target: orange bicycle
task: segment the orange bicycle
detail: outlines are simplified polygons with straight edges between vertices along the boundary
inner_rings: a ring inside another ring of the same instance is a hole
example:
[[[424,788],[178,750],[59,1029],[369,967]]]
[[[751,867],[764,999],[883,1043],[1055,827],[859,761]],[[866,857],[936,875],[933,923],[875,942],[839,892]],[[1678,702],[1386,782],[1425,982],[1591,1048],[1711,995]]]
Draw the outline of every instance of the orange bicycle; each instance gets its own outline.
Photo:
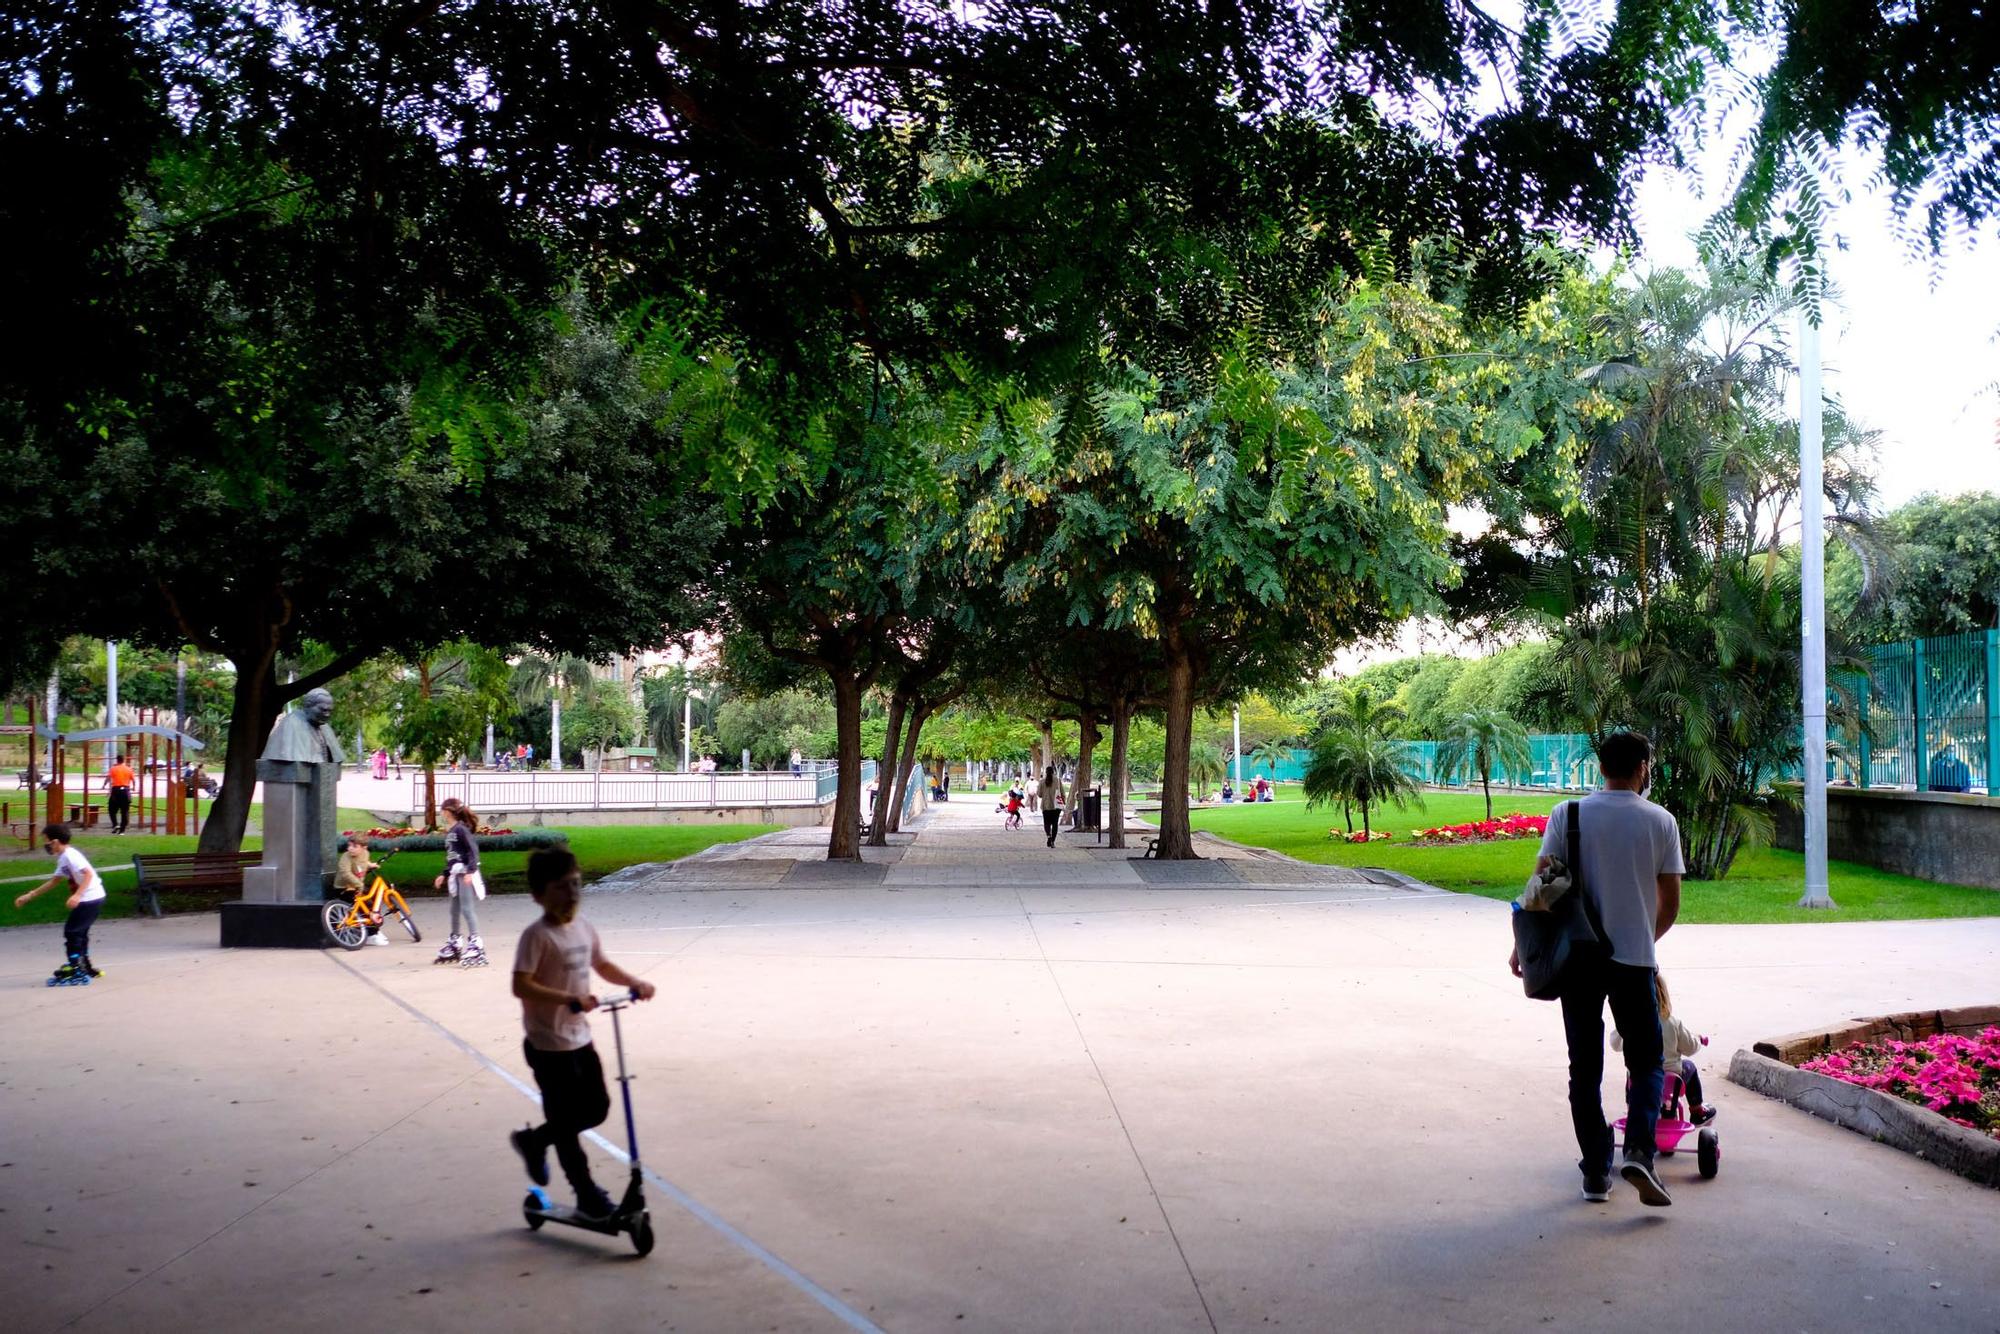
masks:
[[[421,942],[421,934],[401,894],[382,874],[379,864],[371,870],[367,887],[352,897],[331,899],[325,903],[322,914],[324,929],[331,942],[349,950],[359,949],[365,944],[371,928],[380,928],[393,912],[413,942]],[[382,857],[384,863],[396,854],[392,851]]]

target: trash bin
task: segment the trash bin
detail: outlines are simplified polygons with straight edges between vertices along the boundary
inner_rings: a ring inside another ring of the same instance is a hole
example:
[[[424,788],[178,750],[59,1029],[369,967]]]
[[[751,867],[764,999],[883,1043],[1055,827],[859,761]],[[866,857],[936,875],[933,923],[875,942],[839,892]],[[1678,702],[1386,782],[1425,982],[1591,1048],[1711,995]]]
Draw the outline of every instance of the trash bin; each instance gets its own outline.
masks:
[[[1083,831],[1098,832],[1102,831],[1102,787],[1093,787],[1086,790],[1083,797],[1083,818],[1081,827]]]

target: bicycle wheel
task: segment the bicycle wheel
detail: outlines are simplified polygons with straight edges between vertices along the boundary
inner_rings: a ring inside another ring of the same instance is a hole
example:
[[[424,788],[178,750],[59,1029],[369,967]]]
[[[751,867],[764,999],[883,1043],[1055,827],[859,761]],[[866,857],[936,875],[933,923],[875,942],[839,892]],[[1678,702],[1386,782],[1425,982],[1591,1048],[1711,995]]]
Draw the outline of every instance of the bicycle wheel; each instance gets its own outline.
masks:
[[[398,899],[393,910],[413,943],[421,942],[422,937],[418,927],[406,906]]]
[[[322,911],[323,928],[329,940],[345,949],[354,950],[361,948],[367,939],[367,923],[347,901],[336,899],[325,902]]]

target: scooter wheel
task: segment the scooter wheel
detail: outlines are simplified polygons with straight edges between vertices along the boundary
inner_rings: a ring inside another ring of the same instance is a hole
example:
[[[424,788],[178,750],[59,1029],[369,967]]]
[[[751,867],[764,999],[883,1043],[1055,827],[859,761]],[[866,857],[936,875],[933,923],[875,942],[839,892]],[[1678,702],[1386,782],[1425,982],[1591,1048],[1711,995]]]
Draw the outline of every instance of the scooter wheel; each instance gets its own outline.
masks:
[[[524,1198],[523,1205],[524,1220],[531,1231],[539,1231],[546,1220],[540,1212],[542,1203],[536,1194],[531,1192]]]
[[[640,1212],[631,1226],[631,1240],[637,1254],[642,1257],[649,1255],[654,1247],[655,1239],[648,1212]]]

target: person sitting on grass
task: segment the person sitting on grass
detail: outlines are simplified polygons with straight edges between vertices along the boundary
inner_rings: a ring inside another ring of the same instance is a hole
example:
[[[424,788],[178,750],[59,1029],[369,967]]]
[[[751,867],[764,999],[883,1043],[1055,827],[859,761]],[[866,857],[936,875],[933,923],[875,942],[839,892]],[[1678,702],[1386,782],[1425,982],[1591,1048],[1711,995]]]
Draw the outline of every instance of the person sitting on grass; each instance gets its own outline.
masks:
[[[513,968],[513,993],[521,1002],[524,1030],[524,1054],[542,1095],[545,1123],[513,1132],[509,1139],[536,1185],[545,1187],[550,1179],[546,1155],[551,1147],[576,1194],[578,1214],[597,1221],[610,1217],[616,1206],[594,1180],[578,1136],[604,1122],[611,1106],[601,1064],[584,1015],[599,1003],[589,989],[591,970],[614,985],[627,988],[640,1000],[652,999],[656,987],[605,958],[596,930],[578,916],[583,881],[575,856],[565,849],[544,849],[531,854],[526,867],[530,893],[543,912],[520,936]]]

